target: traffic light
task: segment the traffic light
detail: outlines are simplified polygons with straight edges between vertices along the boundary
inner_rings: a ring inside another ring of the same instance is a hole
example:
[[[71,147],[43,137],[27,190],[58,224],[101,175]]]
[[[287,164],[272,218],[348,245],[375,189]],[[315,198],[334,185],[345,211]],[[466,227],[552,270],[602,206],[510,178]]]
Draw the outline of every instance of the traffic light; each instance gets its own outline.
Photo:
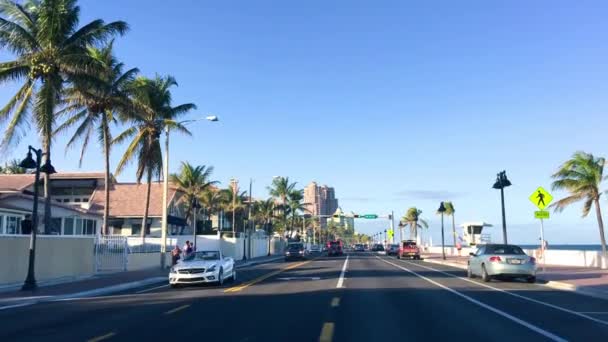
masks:
[[[333,217],[334,218],[339,218],[339,215],[334,214]]]
[[[392,220],[392,214],[389,214],[388,217],[389,220]]]
[[[359,215],[358,214],[354,214],[353,217],[355,218],[359,218]]]

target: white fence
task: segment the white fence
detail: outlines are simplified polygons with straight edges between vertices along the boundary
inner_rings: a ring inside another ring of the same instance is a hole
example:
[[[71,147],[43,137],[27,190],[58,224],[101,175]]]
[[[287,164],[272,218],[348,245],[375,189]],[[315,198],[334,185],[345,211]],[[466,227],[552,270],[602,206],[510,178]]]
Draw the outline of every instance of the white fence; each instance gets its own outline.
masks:
[[[98,236],[95,241],[95,247],[94,251],[95,257],[95,268],[96,272],[113,271],[127,271],[127,260],[128,246],[126,237],[122,236]]]

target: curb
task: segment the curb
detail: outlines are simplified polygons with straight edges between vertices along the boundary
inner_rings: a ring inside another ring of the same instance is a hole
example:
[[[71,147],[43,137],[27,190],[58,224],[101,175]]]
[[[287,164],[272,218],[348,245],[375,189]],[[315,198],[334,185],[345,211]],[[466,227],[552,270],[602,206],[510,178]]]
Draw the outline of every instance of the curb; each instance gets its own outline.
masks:
[[[281,259],[284,256],[280,256],[276,257],[263,260],[256,261],[246,262],[242,264],[238,265],[235,266],[236,269],[243,268],[256,265],[267,263]]]
[[[18,300],[12,301],[10,305],[0,306],[0,311],[20,307],[28,306],[41,303],[49,302],[62,301],[74,299],[89,298],[128,290],[166,281],[166,277],[151,277],[143,280],[120,284],[92,290],[63,295],[53,296],[48,296],[30,299],[25,298],[21,301]]]
[[[601,299],[608,300],[608,294],[607,292],[590,289],[582,287],[572,284],[564,282],[546,280],[542,278],[537,278],[537,283],[535,284],[555,289],[565,291],[573,292],[579,294],[591,297]],[[467,270],[467,266],[460,264],[456,263],[439,261],[435,260],[423,259],[424,262],[436,264],[445,265],[457,268],[464,270]]]
[[[58,296],[50,298],[48,301],[58,301],[79,298],[83,298],[92,297],[114,293],[128,290],[145,286],[150,285],[161,282],[167,281],[167,277],[153,277],[138,281],[130,282],[106,287],[93,290],[83,291],[81,292]]]

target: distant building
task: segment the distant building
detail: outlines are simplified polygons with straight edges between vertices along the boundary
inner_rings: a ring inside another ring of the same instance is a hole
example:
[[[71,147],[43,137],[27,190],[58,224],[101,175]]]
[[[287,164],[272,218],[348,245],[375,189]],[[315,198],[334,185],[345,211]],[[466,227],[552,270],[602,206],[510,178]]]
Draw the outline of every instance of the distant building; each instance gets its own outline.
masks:
[[[342,226],[347,230],[353,231],[354,232],[355,225],[354,221],[354,214],[353,212],[349,213],[344,213],[342,209],[339,206],[338,208],[333,214],[334,217],[330,218],[329,219],[338,225]],[[339,217],[335,217],[336,215]]]
[[[314,216],[323,215],[332,215],[338,208],[338,200],[335,196],[335,191],[333,187],[329,187],[325,185],[320,186],[314,181],[305,187],[304,192],[304,202],[307,203],[307,207],[308,213]],[[326,228],[327,218],[321,218],[321,224],[322,228]]]

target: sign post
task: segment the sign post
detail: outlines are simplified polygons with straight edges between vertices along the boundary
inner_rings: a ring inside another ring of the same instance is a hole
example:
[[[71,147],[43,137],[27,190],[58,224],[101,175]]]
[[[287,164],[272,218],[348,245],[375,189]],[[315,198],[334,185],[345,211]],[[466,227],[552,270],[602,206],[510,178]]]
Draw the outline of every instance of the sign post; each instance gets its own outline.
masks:
[[[529,197],[530,201],[541,211],[535,211],[535,218],[540,219],[541,227],[540,231],[541,245],[540,247],[543,264],[543,273],[546,268],[546,257],[545,253],[546,247],[546,243],[544,237],[544,226],[543,219],[549,219],[549,212],[544,210],[551,202],[553,198],[551,194],[541,187],[538,187]]]

